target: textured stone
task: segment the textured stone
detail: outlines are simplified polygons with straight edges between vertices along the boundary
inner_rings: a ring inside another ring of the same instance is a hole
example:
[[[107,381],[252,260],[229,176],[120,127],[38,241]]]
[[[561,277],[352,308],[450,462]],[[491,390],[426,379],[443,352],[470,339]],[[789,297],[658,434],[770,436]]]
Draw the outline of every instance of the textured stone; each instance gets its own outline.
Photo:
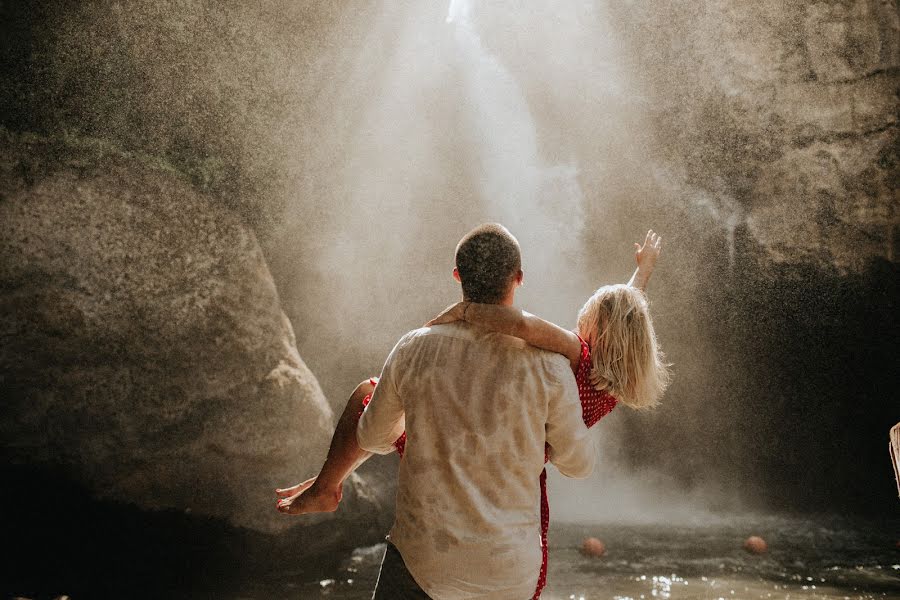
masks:
[[[596,558],[603,557],[606,553],[606,546],[602,541],[594,537],[587,537],[582,541],[581,551],[584,555]]]
[[[894,232],[900,227],[900,220],[891,181],[891,171],[879,166],[879,158],[894,140],[894,131],[887,131],[876,135],[830,142],[818,141],[806,147],[791,150],[778,160],[763,167],[751,193],[752,203],[747,222],[749,229],[775,262],[808,262],[829,264],[841,270],[861,270],[870,256],[885,256],[893,259]]]
[[[664,45],[635,47],[653,92],[650,104],[659,106],[657,123],[665,156],[685,170],[687,177],[724,206],[731,204],[737,209],[716,218],[724,223],[745,228],[766,252],[758,255],[778,263],[806,263],[845,273],[862,271],[875,258],[894,260],[900,222],[896,210],[897,132],[900,49],[900,17],[895,3],[873,0],[802,2],[707,0],[700,9],[695,3],[674,3],[662,14],[648,9],[642,17],[654,31],[674,31]],[[619,13],[622,19],[634,19],[631,11]],[[671,52],[676,43],[686,51]]]
[[[784,122],[790,136],[796,139],[840,133],[848,133],[854,131],[853,105],[848,100],[845,89],[840,86],[823,86],[816,83],[801,82],[783,85],[774,90],[775,100],[770,109]]]
[[[803,25],[804,38],[810,64],[819,81],[828,82],[857,79],[885,66],[882,59],[882,49],[884,45],[896,47],[896,39],[891,37],[891,28],[879,28],[880,21],[891,14],[882,8],[885,3],[879,0],[857,0],[853,2],[819,2],[808,5]],[[888,55],[888,62],[896,58]],[[897,32],[893,30],[894,37]]]
[[[743,549],[749,553],[759,555],[767,553],[768,547],[764,539],[758,536],[750,536],[743,542]]]
[[[292,328],[280,307],[277,293],[255,235],[228,211],[213,203],[164,166],[87,143],[55,144],[6,136],[0,162],[3,200],[0,204],[0,334],[0,369],[4,403],[0,427],[6,459],[18,463],[60,465],[98,495],[153,508],[172,508],[227,518],[232,524],[272,532],[296,523],[274,511],[274,488],[315,472],[326,451],[333,417],[316,380],[297,353]]]

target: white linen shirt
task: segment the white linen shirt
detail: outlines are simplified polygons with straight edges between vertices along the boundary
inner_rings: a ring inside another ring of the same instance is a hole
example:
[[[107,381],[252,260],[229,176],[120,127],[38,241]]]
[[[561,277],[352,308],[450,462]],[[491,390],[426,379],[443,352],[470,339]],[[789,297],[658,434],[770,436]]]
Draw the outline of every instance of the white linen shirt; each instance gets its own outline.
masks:
[[[597,451],[583,421],[577,386],[566,357],[526,345],[521,339],[489,332],[466,323],[454,323],[411,331],[399,341],[388,358],[372,398],[359,420],[357,435],[360,448],[383,455],[394,450],[393,442],[406,430],[406,447],[400,463],[395,522],[389,534],[414,579],[434,600],[528,600],[535,590],[542,559],[540,543],[539,477],[544,465],[545,442],[550,446],[550,460],[565,476],[586,478],[593,468]]]

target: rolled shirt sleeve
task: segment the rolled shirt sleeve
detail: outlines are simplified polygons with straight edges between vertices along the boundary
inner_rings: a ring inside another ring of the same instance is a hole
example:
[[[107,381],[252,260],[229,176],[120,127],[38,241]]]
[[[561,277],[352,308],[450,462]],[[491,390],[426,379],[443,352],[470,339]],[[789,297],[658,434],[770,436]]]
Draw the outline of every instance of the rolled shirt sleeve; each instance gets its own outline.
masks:
[[[405,415],[402,401],[398,389],[397,375],[402,369],[401,349],[407,338],[403,337],[397,344],[389,355],[383,368],[382,373],[371,399],[361,415],[357,427],[357,440],[361,449],[378,454],[387,454],[396,450],[395,443],[405,431]]]
[[[553,371],[557,376],[558,384],[549,388],[548,414],[546,426],[546,438],[549,449],[549,460],[563,475],[573,478],[586,478],[592,473],[596,460],[596,447],[594,439],[583,420],[578,388],[570,369],[566,365],[564,369],[557,368]]]

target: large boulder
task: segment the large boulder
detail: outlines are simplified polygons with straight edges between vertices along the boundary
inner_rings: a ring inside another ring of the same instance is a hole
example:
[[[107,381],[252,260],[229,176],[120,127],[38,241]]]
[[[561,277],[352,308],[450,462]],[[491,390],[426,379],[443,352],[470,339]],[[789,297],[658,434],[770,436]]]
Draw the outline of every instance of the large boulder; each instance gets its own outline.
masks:
[[[291,325],[280,307],[278,295],[254,233],[234,215],[198,192],[167,165],[84,140],[61,142],[15,136],[3,131],[0,157],[0,385],[4,404],[0,423],[4,460],[14,463],[59,467],[98,496],[129,502],[148,509],[171,508],[224,518],[234,525],[272,533],[298,523],[275,512],[273,489],[314,472],[324,457],[332,428],[332,413],[315,378],[298,354]]]

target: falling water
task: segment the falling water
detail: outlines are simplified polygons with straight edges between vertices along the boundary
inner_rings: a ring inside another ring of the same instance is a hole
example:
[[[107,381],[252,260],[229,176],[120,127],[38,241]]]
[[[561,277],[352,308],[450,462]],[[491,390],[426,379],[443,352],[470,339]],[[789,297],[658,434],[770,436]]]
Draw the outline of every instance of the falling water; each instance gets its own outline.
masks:
[[[469,0],[451,0],[446,20],[453,29],[457,53],[456,60],[464,82],[464,118],[459,126],[471,128],[475,142],[469,150],[477,157],[480,194],[490,219],[506,224],[519,239],[522,245],[528,284],[519,299],[555,321],[570,322],[574,313],[571,303],[572,289],[578,286],[578,270],[562,268],[576,260],[582,220],[581,215],[583,196],[577,179],[578,169],[575,163],[548,165],[541,159],[535,122],[520,85],[502,62],[485,48],[473,19],[473,6]]]
[[[519,82],[501,60],[486,49],[487,42],[479,36],[474,5],[467,0],[451,0],[446,20],[454,30],[456,61],[465,81],[465,121],[459,126],[469,126],[477,135],[470,151],[479,158],[481,196],[492,218],[508,225],[522,242],[527,284],[519,294],[518,303],[552,320],[572,326],[576,309],[592,285],[579,258],[583,242],[583,211],[584,195],[578,180],[579,168],[577,161],[547,165],[541,155],[539,134],[532,114]],[[614,444],[621,442],[610,437],[609,423],[602,423],[594,434],[602,439],[600,466],[589,482],[568,481],[551,470],[551,494],[555,517],[583,521],[611,520],[637,522],[651,520],[709,521],[709,515],[702,509],[705,499],[684,494],[675,483],[660,473],[627,473],[616,464]],[[607,89],[620,93],[625,86],[606,83]],[[703,204],[708,211],[716,210],[717,205],[708,200]],[[667,501],[662,507],[657,501],[665,489]],[[632,140],[619,138],[624,146]],[[733,261],[733,243],[729,255]]]

